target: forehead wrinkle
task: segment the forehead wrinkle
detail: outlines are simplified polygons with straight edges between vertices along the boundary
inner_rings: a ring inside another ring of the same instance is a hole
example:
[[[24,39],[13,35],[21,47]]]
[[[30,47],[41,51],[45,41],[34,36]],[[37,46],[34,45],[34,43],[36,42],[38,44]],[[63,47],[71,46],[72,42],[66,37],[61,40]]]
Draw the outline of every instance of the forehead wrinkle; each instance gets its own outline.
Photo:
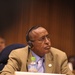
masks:
[[[32,39],[37,37],[35,36],[39,34],[34,30],[30,32],[30,36],[28,36]]]

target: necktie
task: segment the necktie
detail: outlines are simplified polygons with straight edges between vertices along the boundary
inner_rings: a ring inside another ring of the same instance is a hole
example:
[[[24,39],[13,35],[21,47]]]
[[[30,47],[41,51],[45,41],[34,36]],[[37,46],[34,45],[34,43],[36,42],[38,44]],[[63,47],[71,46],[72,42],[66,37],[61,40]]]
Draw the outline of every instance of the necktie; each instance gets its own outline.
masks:
[[[37,69],[38,67],[38,72],[43,73],[44,71],[43,63],[43,59],[39,59],[41,60],[38,60],[38,66]]]

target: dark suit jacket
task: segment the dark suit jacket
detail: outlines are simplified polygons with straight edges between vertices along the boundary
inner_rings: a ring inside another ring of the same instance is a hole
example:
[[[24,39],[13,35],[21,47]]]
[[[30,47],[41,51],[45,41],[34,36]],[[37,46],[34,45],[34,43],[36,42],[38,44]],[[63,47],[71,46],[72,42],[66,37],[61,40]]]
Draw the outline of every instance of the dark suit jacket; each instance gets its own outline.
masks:
[[[45,56],[45,72],[48,73],[54,73],[63,74],[70,75],[74,75],[70,70],[68,66],[68,62],[67,57],[65,53],[57,49],[52,47],[50,50],[50,53],[47,53]],[[23,71],[27,72],[27,67],[28,63],[32,62],[31,61],[30,58],[32,55],[30,51],[28,55],[28,45],[27,47],[18,49],[19,50],[13,50],[10,55],[9,58],[8,63],[4,68],[2,73],[0,74],[3,75],[12,75],[10,74],[14,75],[14,72],[17,71]],[[51,68],[50,66],[49,68],[49,64],[52,64]]]

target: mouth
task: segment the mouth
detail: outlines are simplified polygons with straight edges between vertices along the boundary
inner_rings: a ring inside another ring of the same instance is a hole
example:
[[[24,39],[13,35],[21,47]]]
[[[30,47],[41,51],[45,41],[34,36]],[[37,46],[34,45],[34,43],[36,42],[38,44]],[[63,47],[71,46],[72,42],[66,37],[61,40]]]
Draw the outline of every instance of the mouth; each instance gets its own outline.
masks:
[[[47,50],[50,50],[50,46],[48,46],[43,49]]]

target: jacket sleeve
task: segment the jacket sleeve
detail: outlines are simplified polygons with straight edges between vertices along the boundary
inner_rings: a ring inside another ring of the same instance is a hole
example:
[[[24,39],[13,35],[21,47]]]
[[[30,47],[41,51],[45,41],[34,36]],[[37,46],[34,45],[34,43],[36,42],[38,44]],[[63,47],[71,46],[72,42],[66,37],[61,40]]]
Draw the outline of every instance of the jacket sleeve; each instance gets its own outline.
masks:
[[[67,54],[66,56],[65,52],[62,58],[63,60],[61,66],[62,74],[70,75],[74,75],[70,69],[68,63]]]
[[[12,51],[9,56],[9,59],[7,65],[6,64],[2,71],[1,75],[13,75],[15,71],[19,71],[20,69],[20,65],[21,67],[20,63],[21,64],[18,53],[16,53],[16,49],[15,51]]]

